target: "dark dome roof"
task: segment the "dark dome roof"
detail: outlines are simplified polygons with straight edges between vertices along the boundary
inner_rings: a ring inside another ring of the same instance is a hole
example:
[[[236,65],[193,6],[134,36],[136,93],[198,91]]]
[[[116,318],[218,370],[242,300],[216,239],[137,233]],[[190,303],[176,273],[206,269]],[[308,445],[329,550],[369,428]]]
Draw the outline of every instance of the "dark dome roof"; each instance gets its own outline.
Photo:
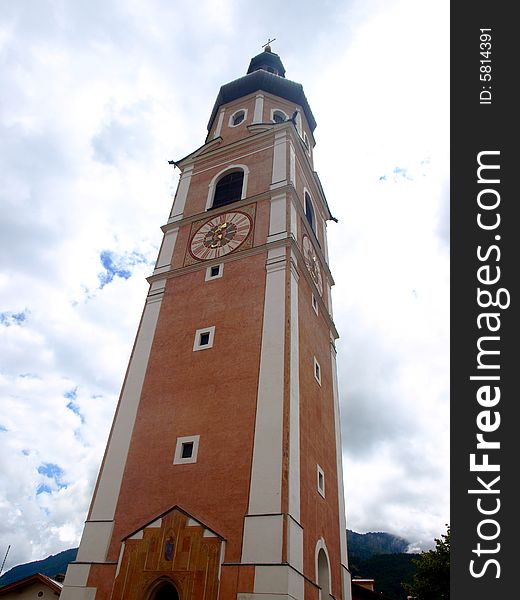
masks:
[[[271,51],[270,49],[266,49],[265,51],[251,59],[247,74],[249,74],[260,69],[273,73],[282,77],[285,77],[285,69],[279,56]]]
[[[259,68],[259,70],[254,70],[246,75],[221,87],[213,108],[208,125],[208,131],[210,130],[213,122],[221,105],[228,103],[234,100],[260,90],[270,93],[302,106],[303,110],[311,131],[315,130],[316,122],[304,93],[302,85],[279,76]]]

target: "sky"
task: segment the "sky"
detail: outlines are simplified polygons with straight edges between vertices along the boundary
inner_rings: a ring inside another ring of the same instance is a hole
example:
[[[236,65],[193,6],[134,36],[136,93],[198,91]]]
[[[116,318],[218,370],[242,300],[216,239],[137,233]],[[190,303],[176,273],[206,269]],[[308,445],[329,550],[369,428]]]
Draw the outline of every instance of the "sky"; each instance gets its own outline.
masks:
[[[262,1],[206,0],[190,3],[173,0],[0,0],[0,560],[11,545],[5,569],[77,546],[147,292],[146,277],[151,274],[180,174],[167,161],[180,159],[204,143],[207,123],[220,86],[245,74],[250,60],[270,36],[291,80],[301,82],[317,121],[315,163],[335,221],[328,224],[330,264],[336,284],[333,289],[334,319],[339,332],[338,355],[347,527],[357,532],[384,531],[406,538],[412,550],[431,548],[449,521],[449,56],[449,6],[447,0]]]

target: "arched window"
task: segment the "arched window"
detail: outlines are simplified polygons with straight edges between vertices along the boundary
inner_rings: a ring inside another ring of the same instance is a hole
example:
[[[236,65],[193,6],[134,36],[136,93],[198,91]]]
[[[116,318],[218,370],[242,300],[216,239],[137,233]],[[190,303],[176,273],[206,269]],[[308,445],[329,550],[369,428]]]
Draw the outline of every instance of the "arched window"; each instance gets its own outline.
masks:
[[[281,123],[286,121],[287,120],[287,116],[285,113],[280,110],[274,110],[272,116],[272,121],[276,123]]]
[[[172,583],[166,581],[162,583],[155,589],[150,597],[150,600],[179,600],[179,595],[175,587]]]
[[[320,592],[320,600],[329,600],[330,594],[330,571],[328,558],[323,548],[321,548],[318,553],[317,564],[317,582],[321,589]]]
[[[309,195],[306,191],[304,195],[305,203],[305,213],[308,221],[313,231],[316,232],[315,227],[315,218],[314,211],[311,200]]]
[[[244,173],[241,169],[240,171],[234,171],[223,176],[216,184],[214,197],[212,207],[217,208],[240,200],[242,196],[242,190],[244,178]]]
[[[307,132],[303,132],[303,141],[306,148],[306,151],[309,157],[310,157],[310,146],[308,137],[306,133]]]

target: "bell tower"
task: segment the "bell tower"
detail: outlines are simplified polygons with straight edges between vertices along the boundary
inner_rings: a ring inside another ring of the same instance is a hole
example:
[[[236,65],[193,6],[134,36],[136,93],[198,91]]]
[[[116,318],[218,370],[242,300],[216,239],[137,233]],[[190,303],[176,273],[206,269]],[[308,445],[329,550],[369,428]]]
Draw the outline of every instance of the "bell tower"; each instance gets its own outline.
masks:
[[[180,170],[180,179],[153,274],[149,279],[150,287],[76,560],[69,566],[61,600],[228,600],[351,599],[347,562],[335,340],[330,291],[333,280],[328,264],[326,222],[333,219],[313,163],[315,120],[301,85],[287,79],[280,57],[268,47],[252,59],[246,75],[221,87],[209,119],[207,137],[203,145],[172,165]]]

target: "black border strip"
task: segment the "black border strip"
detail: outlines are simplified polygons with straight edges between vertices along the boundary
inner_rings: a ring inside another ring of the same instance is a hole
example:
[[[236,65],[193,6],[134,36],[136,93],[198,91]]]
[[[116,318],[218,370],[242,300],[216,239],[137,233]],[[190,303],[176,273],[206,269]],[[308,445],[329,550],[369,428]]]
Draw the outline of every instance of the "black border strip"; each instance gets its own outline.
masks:
[[[520,169],[516,138],[520,121],[515,90],[519,70],[516,63],[518,34],[512,12],[514,4],[496,0],[486,2],[477,1],[451,4],[451,372],[451,599],[472,600],[517,597],[516,539],[519,532],[516,510],[520,506],[516,458],[520,453],[514,442],[520,435],[518,413],[519,397],[515,373],[520,372],[517,347],[519,294],[518,287],[520,250],[515,216],[520,208],[519,192],[514,189]],[[483,444],[478,448],[477,434],[482,434]],[[475,465],[472,471],[471,454]]]

